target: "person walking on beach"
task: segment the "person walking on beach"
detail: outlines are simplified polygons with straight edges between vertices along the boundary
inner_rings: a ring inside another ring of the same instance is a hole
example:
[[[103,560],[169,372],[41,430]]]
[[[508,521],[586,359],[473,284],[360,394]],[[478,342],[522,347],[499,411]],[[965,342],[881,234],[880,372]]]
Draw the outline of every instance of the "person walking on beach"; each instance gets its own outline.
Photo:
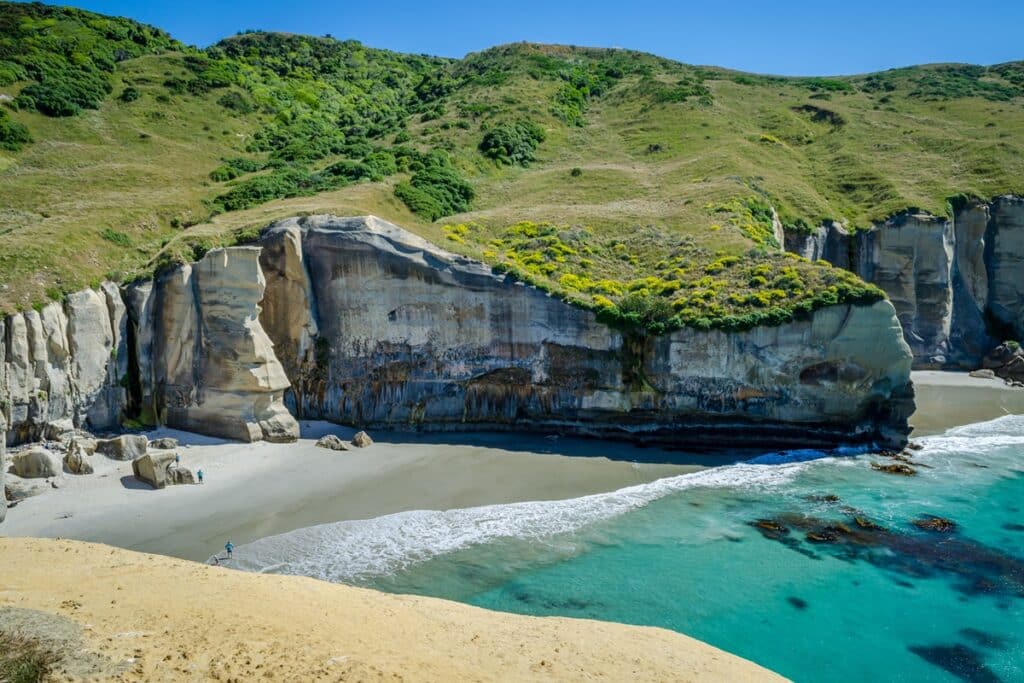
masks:
[[[227,553],[227,559],[231,559],[233,555],[233,549],[234,547],[230,540],[225,545],[225,549]]]
[[[204,474],[202,468],[197,471],[198,483],[203,485],[204,481]]]

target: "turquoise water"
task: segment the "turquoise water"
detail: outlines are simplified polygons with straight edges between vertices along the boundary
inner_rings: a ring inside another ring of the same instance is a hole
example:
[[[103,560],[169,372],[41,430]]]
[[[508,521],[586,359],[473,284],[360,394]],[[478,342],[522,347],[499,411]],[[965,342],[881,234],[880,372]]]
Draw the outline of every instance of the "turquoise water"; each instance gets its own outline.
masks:
[[[308,528],[258,541],[235,550],[242,569],[308,575],[385,590],[445,597],[493,609],[536,615],[562,615],[658,626],[680,631],[752,660],[799,681],[1024,681],[1024,416],[1009,416],[921,440],[924,449],[912,455],[918,475],[907,477],[874,471],[870,463],[892,464],[890,459],[871,453],[828,458],[812,451],[770,455],[747,462],[569,501],[512,504],[443,512],[420,511]],[[955,528],[940,531],[917,528],[912,522],[938,516],[955,522]]]

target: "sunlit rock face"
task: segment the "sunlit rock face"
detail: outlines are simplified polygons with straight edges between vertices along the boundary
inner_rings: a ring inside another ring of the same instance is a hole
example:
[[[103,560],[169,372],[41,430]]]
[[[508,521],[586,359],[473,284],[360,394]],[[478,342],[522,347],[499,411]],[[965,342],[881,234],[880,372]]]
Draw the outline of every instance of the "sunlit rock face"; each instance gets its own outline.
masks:
[[[813,260],[821,259],[850,270],[885,290],[892,301],[918,368],[977,367],[986,353],[1003,340],[1024,338],[1024,197],[1002,196],[990,202],[972,201],[958,203],[949,218],[910,211],[856,233],[832,222],[806,233],[791,233],[786,236],[786,249]]]
[[[910,355],[892,306],[886,301],[868,307],[836,306],[821,310],[808,320],[736,333],[683,330],[661,337],[635,340],[598,322],[593,314],[492,272],[485,265],[454,255],[379,219],[320,216],[278,222],[264,234],[261,261],[267,284],[261,319],[292,382],[286,400],[299,417],[329,419],[349,424],[442,430],[491,429],[553,429],[683,445],[828,445],[858,441],[903,442],[913,401],[909,381]]]

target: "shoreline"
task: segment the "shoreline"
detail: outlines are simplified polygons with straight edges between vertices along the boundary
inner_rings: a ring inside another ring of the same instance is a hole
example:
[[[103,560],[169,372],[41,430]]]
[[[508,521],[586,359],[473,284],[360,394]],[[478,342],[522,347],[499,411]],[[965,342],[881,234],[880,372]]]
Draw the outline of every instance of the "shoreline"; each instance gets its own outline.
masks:
[[[83,476],[65,474],[53,480],[59,488],[53,490],[41,480],[22,480],[46,490],[8,510],[0,535],[70,538],[204,562],[230,540],[236,545],[318,524],[370,518],[411,510],[445,510],[506,503],[576,498],[734,462],[750,456],[749,452],[699,454],[640,447],[617,441],[498,432],[436,433],[378,433],[370,448],[338,452],[315,447],[315,439],[329,432],[349,441],[355,430],[328,423],[302,421],[302,437],[297,443],[240,443],[163,428],[148,433],[149,438],[178,437],[183,464],[193,470],[203,469],[206,483],[201,486],[172,486],[158,491],[132,478],[131,464],[94,455],[89,459],[97,472]],[[1024,391],[995,380],[942,371],[914,372],[918,408],[911,420],[913,438],[941,432],[953,426],[987,420],[1009,412],[1024,413]]]
[[[169,435],[179,439],[183,466],[204,471],[204,485],[169,486],[158,491],[134,479],[130,462],[115,461],[98,454],[89,457],[96,473],[82,476],[66,474],[54,479],[59,488],[25,499],[9,511],[0,535],[70,538],[204,562],[229,540],[237,545],[303,527],[347,519],[364,519],[415,509],[449,509],[532,500],[552,500],[581,497],[702,469],[710,462],[707,458],[594,440],[501,434],[454,435],[450,438],[381,433],[371,447],[338,452],[314,446],[316,438],[330,432],[349,442],[355,430],[323,422],[303,422],[303,437],[296,443],[240,443],[163,428],[147,433],[151,439]],[[670,464],[666,460],[687,458],[690,464]]]
[[[986,421],[1008,414],[1024,414],[1024,389],[1010,386],[1000,379],[979,378],[971,376],[967,373],[943,371],[914,371],[911,376],[915,386],[916,410],[910,421],[913,428],[911,438],[942,433],[951,427]]]

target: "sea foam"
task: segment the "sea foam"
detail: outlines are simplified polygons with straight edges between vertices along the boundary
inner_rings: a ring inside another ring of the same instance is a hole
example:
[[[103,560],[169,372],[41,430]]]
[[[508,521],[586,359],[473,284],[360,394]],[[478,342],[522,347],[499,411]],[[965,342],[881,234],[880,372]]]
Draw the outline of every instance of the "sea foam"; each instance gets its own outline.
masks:
[[[352,582],[392,573],[413,564],[478,544],[506,538],[538,540],[573,532],[593,523],[613,518],[669,495],[697,487],[775,488],[792,480],[810,461],[835,455],[818,451],[796,451],[761,456],[750,461],[672,477],[609,492],[566,500],[523,502],[443,511],[419,510],[396,513],[366,520],[353,520],[312,526],[258,540],[235,548],[233,566],[241,570],[309,576],[335,582]]]
[[[397,572],[411,565],[476,545],[512,538],[536,542],[580,530],[592,524],[616,517],[673,494],[696,488],[772,489],[785,486],[810,466],[856,462],[850,457],[866,453],[866,449],[842,449],[835,451],[796,450],[762,455],[745,462],[672,477],[609,492],[566,500],[513,503],[443,511],[419,510],[396,513],[367,520],[351,520],[312,526],[258,540],[235,548],[233,567],[243,570],[308,576],[334,582],[353,583]],[[955,428],[942,435],[919,439],[924,448],[913,457],[940,464],[951,455],[957,461],[970,456],[986,457],[1024,445],[1024,416],[1008,415],[992,421]],[[1024,457],[1007,464],[1013,469],[1024,466]]]

